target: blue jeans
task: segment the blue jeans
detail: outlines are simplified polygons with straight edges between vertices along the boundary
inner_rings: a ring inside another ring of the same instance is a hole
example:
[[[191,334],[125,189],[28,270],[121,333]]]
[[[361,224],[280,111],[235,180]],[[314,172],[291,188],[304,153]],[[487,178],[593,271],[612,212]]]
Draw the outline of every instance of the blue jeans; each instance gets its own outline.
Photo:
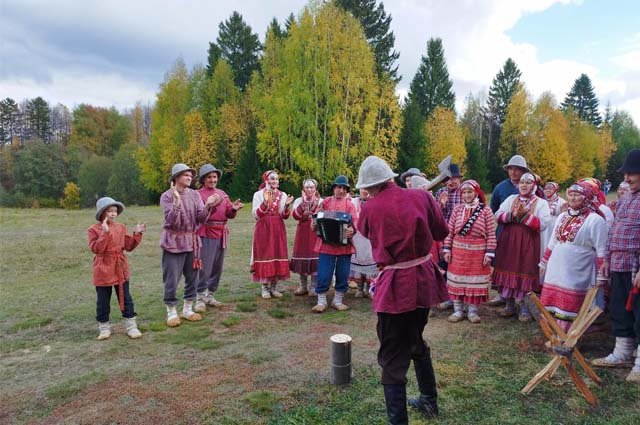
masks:
[[[348,280],[350,269],[351,254],[338,256],[319,253],[316,293],[321,294],[328,292],[330,288],[332,277],[335,271],[336,280],[335,285],[335,291],[345,293],[348,289]]]

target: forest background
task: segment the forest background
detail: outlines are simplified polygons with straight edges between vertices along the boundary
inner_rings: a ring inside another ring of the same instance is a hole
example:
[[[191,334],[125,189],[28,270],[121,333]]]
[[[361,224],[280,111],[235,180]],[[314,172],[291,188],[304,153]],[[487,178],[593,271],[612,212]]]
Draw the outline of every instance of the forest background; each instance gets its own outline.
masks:
[[[588,74],[579,75],[560,104],[549,92],[534,99],[529,93],[516,63],[508,57],[494,77],[487,96],[468,94],[463,111],[456,111],[453,83],[449,75],[442,40],[436,37],[429,39],[406,98],[399,99],[395,90],[400,79],[390,17],[377,0],[337,0],[329,2],[313,2],[281,24],[274,18],[266,30],[264,43],[237,11],[219,24],[217,38],[209,43],[206,63],[188,67],[180,57],[167,72],[154,104],[137,104],[127,111],[82,104],[71,110],[63,104],[51,105],[41,97],[17,101],[8,97],[0,101],[0,206],[90,208],[100,196],[109,195],[128,204],[154,204],[165,189],[172,164],[182,161],[196,168],[208,162],[225,171],[220,185],[233,197],[249,200],[266,168],[279,170],[284,191],[297,194],[303,177],[315,177],[325,190],[339,173],[355,179],[359,164],[369,154],[381,155],[399,172],[415,166],[434,177],[437,163],[450,152],[467,177],[477,179],[486,191],[505,177],[502,166],[515,152],[524,155],[533,171],[546,180],[565,184],[587,175],[609,180],[616,186],[621,177],[616,171],[630,149],[640,147],[640,131],[628,112],[609,104],[601,108]]]

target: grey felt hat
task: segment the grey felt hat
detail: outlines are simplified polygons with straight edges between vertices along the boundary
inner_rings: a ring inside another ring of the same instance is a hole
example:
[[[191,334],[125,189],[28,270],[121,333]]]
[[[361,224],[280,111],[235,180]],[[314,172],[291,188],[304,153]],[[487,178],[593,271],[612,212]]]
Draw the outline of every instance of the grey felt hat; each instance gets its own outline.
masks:
[[[218,169],[214,166],[208,163],[200,167],[199,174],[199,182],[202,183],[203,179],[209,174],[213,172],[215,172],[218,176],[219,179],[222,175],[222,170]]]
[[[400,175],[400,180],[404,183],[406,178],[408,177],[415,176],[419,176],[421,175],[421,171],[417,168],[409,168],[409,169]]]
[[[372,187],[385,182],[397,176],[386,162],[377,156],[368,156],[362,163],[359,169],[358,180],[356,185],[356,189]]]
[[[179,163],[177,164],[176,164],[172,167],[171,176],[169,180],[170,184],[177,177],[181,174],[186,171],[191,171],[193,176],[195,176],[196,172],[196,170],[183,163]]]
[[[506,170],[510,167],[512,166],[521,168],[527,171],[527,172],[530,171],[527,165],[526,161],[524,157],[520,155],[516,155],[512,156],[507,164],[503,165],[503,169]]]
[[[98,200],[96,204],[96,217],[95,215],[97,221],[101,221],[101,217],[105,210],[112,206],[116,206],[118,210],[118,214],[122,213],[124,209],[124,204],[115,200],[110,197],[103,197]]]

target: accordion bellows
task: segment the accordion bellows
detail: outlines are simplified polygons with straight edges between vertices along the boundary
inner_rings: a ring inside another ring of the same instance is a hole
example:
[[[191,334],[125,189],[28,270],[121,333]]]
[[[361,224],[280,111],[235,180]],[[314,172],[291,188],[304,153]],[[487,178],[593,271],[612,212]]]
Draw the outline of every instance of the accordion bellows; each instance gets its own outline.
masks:
[[[349,241],[345,234],[346,229],[352,224],[352,218],[350,214],[344,212],[334,211],[327,211],[325,212],[319,212],[313,216],[316,224],[316,233],[325,243],[343,246],[349,244]]]

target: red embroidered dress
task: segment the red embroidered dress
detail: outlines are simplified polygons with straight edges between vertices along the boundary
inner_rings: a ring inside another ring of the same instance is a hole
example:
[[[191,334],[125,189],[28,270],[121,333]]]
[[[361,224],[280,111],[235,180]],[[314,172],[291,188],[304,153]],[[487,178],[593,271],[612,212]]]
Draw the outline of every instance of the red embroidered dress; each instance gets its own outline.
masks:
[[[447,275],[447,287],[450,299],[462,301],[467,304],[479,304],[487,301],[489,295],[491,271],[490,265],[483,266],[484,255],[494,256],[496,245],[494,216],[491,209],[477,202],[469,205],[459,205],[454,208],[448,223],[449,232],[444,242],[444,252],[451,252],[451,259],[448,266]]]
[[[290,277],[287,238],[284,220],[290,216],[290,210],[285,207],[287,194],[276,189],[272,200],[264,205],[266,189],[262,189],[254,193],[252,211],[254,217],[257,221],[254,231],[251,267],[253,281],[263,283],[285,280]]]
[[[503,298],[514,298],[520,301],[529,291],[540,291],[539,268],[541,238],[540,231],[545,229],[549,221],[550,213],[548,203],[534,195],[529,198],[523,198],[519,195],[510,195],[501,205],[495,216],[499,224],[505,225],[497,243],[495,267],[493,274],[493,285]],[[521,204],[525,212],[523,217],[518,218],[518,210]]]
[[[290,271],[303,275],[310,275],[317,273],[318,263],[318,254],[315,250],[315,246],[319,239],[312,227],[313,214],[319,210],[322,199],[318,198],[306,200],[301,197],[294,201],[292,214],[294,219],[298,221],[294,242],[292,258],[290,262]]]

